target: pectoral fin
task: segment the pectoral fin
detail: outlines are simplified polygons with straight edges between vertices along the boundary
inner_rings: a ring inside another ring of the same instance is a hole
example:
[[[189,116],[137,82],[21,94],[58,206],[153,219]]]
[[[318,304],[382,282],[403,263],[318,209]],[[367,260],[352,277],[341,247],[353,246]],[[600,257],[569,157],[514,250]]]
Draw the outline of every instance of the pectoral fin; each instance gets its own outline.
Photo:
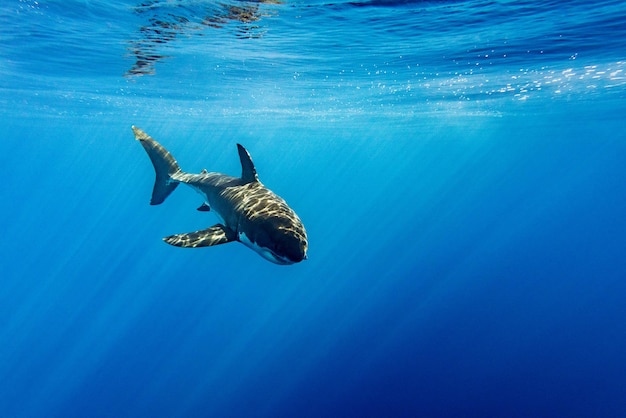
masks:
[[[189,248],[213,246],[230,242],[236,240],[236,234],[232,231],[223,225],[218,224],[209,228],[193,232],[173,235],[163,238],[164,241],[169,244],[175,246]]]

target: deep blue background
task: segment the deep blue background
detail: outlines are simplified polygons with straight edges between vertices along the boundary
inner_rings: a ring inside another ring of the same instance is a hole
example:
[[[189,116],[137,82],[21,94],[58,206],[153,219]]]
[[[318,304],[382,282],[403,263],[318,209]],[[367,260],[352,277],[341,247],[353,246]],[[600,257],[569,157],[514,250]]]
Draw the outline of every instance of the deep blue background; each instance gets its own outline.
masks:
[[[131,2],[33,2],[24,0],[1,5],[0,101],[3,111],[0,147],[0,263],[0,416],[503,416],[626,416],[626,261],[626,169],[624,5],[600,1],[591,10],[582,3],[383,2],[341,3],[230,4],[256,11],[255,21],[240,21],[222,4],[156,2],[142,8]],[[216,222],[214,215],[195,211],[201,200],[191,189],[179,188],[160,206],[148,205],[154,175],[150,163],[129,129],[135,123],[168,148],[186,171],[240,172],[235,143],[248,147],[263,183],[285,198],[305,222],[310,240],[309,261],[289,267],[273,265],[240,244],[192,250],[166,246],[162,236],[203,228]],[[145,74],[130,74],[137,50],[168,56],[150,63]],[[178,23],[158,26],[173,32],[164,42],[153,42],[154,18]]]

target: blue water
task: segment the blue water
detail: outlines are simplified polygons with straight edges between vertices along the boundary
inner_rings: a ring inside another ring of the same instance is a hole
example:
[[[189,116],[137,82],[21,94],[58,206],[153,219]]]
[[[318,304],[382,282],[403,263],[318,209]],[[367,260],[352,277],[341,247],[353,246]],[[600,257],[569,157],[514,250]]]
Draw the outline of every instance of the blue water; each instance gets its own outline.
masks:
[[[0,234],[0,417],[623,417],[626,410],[626,5],[620,1],[412,1],[314,2],[7,0],[0,7]],[[186,171],[240,172],[235,143],[247,146],[263,183],[286,199],[303,220],[309,236],[309,260],[290,266],[273,265],[239,243],[199,249],[180,249],[164,244],[162,236],[205,228],[217,222],[215,215],[194,210],[203,200],[190,189],[180,187],[160,206],[148,205],[155,173],[129,126],[138,125],[168,148]]]

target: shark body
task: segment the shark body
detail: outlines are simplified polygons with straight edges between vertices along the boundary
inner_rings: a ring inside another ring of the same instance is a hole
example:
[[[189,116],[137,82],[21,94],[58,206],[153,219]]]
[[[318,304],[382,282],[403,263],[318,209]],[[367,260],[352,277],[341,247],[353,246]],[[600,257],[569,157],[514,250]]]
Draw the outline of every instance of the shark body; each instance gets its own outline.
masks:
[[[292,264],[305,260],[308,246],[306,231],[300,219],[284,200],[265,187],[259,180],[250,155],[242,145],[237,144],[242,170],[241,178],[203,170],[200,174],[192,174],[182,171],[173,156],[161,145],[140,129],[132,126],[135,138],[140,142],[150,158],[155,170],[156,178],[150,205],[161,204],[179,184],[183,183],[193,188],[203,196],[204,201],[198,210],[205,211],[212,211],[220,218],[221,222],[208,228],[193,232],[172,235],[164,238],[165,242],[174,246],[191,248],[211,246],[238,241],[249,247],[266,259],[277,264]]]

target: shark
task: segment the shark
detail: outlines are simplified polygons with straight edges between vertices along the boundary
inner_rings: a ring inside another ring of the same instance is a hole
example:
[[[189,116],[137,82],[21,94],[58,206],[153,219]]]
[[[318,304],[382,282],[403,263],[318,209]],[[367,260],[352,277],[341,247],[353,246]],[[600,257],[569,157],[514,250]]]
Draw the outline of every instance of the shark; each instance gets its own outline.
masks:
[[[208,172],[205,168],[200,174],[193,174],[182,171],[174,157],[160,144],[139,128],[132,126],[135,139],[140,142],[152,162],[156,175],[150,205],[159,205],[182,183],[196,190],[204,199],[198,211],[215,213],[221,222],[208,228],[192,232],[171,235],[162,239],[167,243],[176,247],[191,248],[214,246],[236,241],[241,242],[269,261],[281,265],[288,265],[297,263],[307,259],[308,242],[306,230],[298,215],[290,208],[286,201],[267,188],[260,182],[250,154],[241,144],[236,144],[242,168],[241,177],[236,177],[214,172]]]

